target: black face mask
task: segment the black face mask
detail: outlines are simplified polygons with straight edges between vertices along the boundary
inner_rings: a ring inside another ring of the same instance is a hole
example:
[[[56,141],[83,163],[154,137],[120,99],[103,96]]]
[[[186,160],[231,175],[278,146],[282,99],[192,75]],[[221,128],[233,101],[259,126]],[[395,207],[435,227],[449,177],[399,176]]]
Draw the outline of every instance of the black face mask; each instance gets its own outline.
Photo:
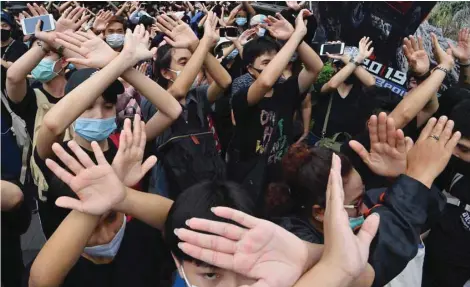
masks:
[[[454,172],[462,174],[462,175],[470,177],[470,163],[463,160],[455,156],[452,156],[448,164],[447,168],[449,168]]]
[[[1,39],[0,39],[3,43],[4,42],[11,38],[11,30],[1,29]]]

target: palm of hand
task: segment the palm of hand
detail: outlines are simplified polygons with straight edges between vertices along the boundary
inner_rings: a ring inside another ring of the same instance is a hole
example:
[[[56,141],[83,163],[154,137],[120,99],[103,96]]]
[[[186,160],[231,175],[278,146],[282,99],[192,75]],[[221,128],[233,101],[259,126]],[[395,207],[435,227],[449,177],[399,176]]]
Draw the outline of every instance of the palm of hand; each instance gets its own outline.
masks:
[[[117,158],[113,161],[112,166],[115,172],[122,181],[124,185],[130,187],[136,185],[142,177],[142,162],[141,157],[136,156],[131,158]],[[139,158],[141,160],[134,160]]]
[[[70,186],[72,189],[78,196],[82,204],[82,211],[87,213],[100,215],[111,209],[111,207],[123,200],[125,196],[125,191],[119,179],[114,172],[110,165],[105,166],[95,166],[83,170],[72,179]]]
[[[64,32],[68,30],[72,30],[74,31],[79,28],[79,24],[70,19],[66,19],[61,17],[57,22],[55,31],[58,32]]]
[[[465,41],[459,41],[458,45],[457,46],[454,50],[454,53],[455,57],[464,61],[468,61],[470,58],[470,44]]]
[[[410,61],[413,71],[417,72],[418,74],[422,74],[426,73],[429,69],[430,65],[430,62],[427,53],[423,50],[418,50],[420,51],[416,51],[410,56]]]
[[[387,144],[380,143],[376,143],[371,146],[370,158],[367,163],[370,169],[375,173],[382,176],[392,177],[396,177],[405,172],[407,163],[406,158],[406,153],[401,153],[396,149],[391,147]]]
[[[94,68],[103,68],[113,60],[116,56],[116,52],[109,47],[104,41],[97,37],[94,38],[83,43],[80,49],[80,54],[88,60],[87,65]]]
[[[294,31],[294,29],[290,23],[286,20],[281,20],[274,23],[271,27],[271,34],[276,38],[282,40],[288,40],[291,36]]]
[[[93,24],[94,29],[99,30],[97,31],[102,31],[106,29],[107,23],[105,20],[97,18]]]
[[[177,26],[172,30],[173,37],[172,37],[175,42],[179,44],[181,44],[177,46],[183,48],[188,48],[192,42],[196,41],[198,40],[196,36],[189,26],[185,24],[181,24]]]
[[[238,249],[234,256],[234,267],[236,271],[242,274],[246,274],[250,277],[267,282],[267,286],[292,286],[302,274],[303,268],[302,264],[306,258],[307,252],[300,247],[304,246],[301,240],[286,231],[282,230],[271,223],[263,222],[248,232],[242,240],[238,244]],[[282,235],[276,234],[277,233],[282,233]]]

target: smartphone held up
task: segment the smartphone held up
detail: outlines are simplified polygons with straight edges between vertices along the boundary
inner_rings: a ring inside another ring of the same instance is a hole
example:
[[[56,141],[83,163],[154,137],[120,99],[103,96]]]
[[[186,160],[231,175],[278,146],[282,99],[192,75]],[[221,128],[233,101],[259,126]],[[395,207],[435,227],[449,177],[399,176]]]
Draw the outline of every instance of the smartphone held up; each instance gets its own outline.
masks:
[[[320,55],[323,56],[327,54],[327,53],[332,54],[337,54],[342,55],[344,52],[345,43],[328,43],[322,45],[320,51]]]
[[[22,19],[21,23],[24,36],[25,35],[31,35],[35,33],[35,29],[38,22],[39,21],[41,21],[41,25],[40,30],[43,31],[51,31],[55,30],[55,22],[51,13],[46,15],[42,15],[29,18],[26,18]]]

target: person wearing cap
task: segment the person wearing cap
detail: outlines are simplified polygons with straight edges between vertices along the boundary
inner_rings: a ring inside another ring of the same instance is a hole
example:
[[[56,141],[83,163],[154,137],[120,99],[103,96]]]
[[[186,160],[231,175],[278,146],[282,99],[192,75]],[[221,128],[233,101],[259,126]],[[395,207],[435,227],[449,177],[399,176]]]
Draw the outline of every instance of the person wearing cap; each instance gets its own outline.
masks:
[[[74,211],[69,214],[69,200],[64,200],[64,196],[76,197],[71,188],[67,187],[69,181],[64,177],[55,175],[46,164],[46,159],[55,159],[58,145],[69,152],[80,150],[80,155],[88,155],[95,161],[104,160],[113,164],[113,169],[125,186],[134,186],[156,164],[156,157],[151,157],[142,164],[143,152],[146,142],[146,130],[149,126],[154,129],[166,129],[155,125],[145,125],[137,114],[133,123],[127,118],[120,139],[120,151],[109,138],[116,128],[116,97],[124,91],[124,87],[117,79],[121,75],[153,103],[159,110],[157,118],[161,115],[168,118],[170,122],[178,117],[181,112],[181,108],[176,100],[167,92],[150,79],[133,68],[137,62],[150,58],[154,54],[142,42],[147,41],[149,36],[139,24],[133,34],[127,29],[125,44],[122,51],[103,62],[103,55],[114,53],[103,41],[93,55],[87,55],[87,59],[72,59],[73,62],[93,67],[79,70],[72,74],[65,87],[66,96],[47,113],[44,119],[33,155],[49,186],[47,193],[47,202],[40,204],[40,215],[44,233],[49,240],[30,268],[28,275],[30,286],[157,286],[159,281],[158,262],[161,256],[158,243],[159,233],[135,220],[126,220],[125,214],[118,212],[109,212],[91,215]],[[58,34],[59,42],[70,48],[83,38],[83,34]],[[74,137],[73,141],[61,142],[61,135],[70,126],[74,128]],[[98,146],[103,151],[99,159],[92,151]],[[88,34],[91,39],[84,41],[100,39],[96,36]]]

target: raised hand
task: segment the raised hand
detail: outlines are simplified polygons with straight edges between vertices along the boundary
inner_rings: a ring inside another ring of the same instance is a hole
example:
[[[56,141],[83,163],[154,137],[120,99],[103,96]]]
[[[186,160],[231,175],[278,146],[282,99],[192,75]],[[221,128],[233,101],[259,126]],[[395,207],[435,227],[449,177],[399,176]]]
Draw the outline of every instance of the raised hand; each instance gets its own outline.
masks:
[[[364,37],[360,40],[359,45],[359,53],[357,57],[356,61],[361,62],[371,56],[374,50],[374,47],[370,48],[372,41],[368,38],[370,37]]]
[[[110,11],[105,11],[107,12],[101,11],[97,14],[97,15],[94,22],[93,23],[93,29],[100,32],[105,30],[107,25],[109,21],[113,16],[113,13]]]
[[[414,147],[408,152],[407,161],[407,170],[406,174],[411,176],[429,187],[430,187],[435,178],[444,170],[451,157],[453,151],[461,137],[461,133],[458,131],[452,134],[454,126],[454,122],[443,115],[438,121],[434,118],[429,119],[428,123],[422,131]]]
[[[220,38],[219,33],[217,33],[216,28],[218,20],[218,19],[215,13],[211,12],[209,12],[205,23],[204,24],[204,34],[203,38],[207,39],[208,41],[212,46],[212,47],[216,45]]]
[[[56,42],[62,45],[66,48],[82,56],[84,58],[70,58],[66,60],[75,64],[96,68],[103,68],[113,60],[118,54],[106,43],[102,39],[91,32],[80,32],[82,31],[75,32],[67,31],[63,33],[57,33],[57,37]]]
[[[298,1],[285,1],[288,7],[294,10],[295,11],[299,11],[301,10],[303,5],[304,5],[305,1],[301,1],[299,5]]]
[[[128,28],[126,32],[124,47],[121,53],[131,58],[132,67],[139,62],[144,60],[151,59],[156,52],[157,48],[155,47],[150,50],[148,49],[149,41],[149,33],[142,24],[136,26],[133,33]]]
[[[163,39],[172,46],[176,48],[186,48],[194,51],[198,45],[199,41],[197,37],[190,27],[180,19],[173,18],[169,16],[164,14],[165,15],[158,16],[156,25],[159,30],[167,35]]]
[[[86,11],[86,8],[80,7],[72,8],[74,7],[69,7],[69,8],[64,11],[64,12],[58,20],[56,24],[56,28],[55,32],[64,32],[69,30],[74,31],[75,31],[80,28],[83,24],[84,23],[88,21],[91,15],[86,16],[83,18],[81,18],[82,14]]]
[[[457,46],[452,45],[452,44],[449,40],[448,43],[452,51],[453,56],[457,59],[458,59],[460,63],[465,64],[469,64],[470,62],[470,29],[468,28],[464,28],[460,30],[458,39]]]
[[[345,65],[346,64],[349,62],[350,58],[347,54],[331,54],[327,52],[326,53],[327,57],[331,59],[338,60],[342,61]],[[326,43],[329,44],[338,44],[342,42],[340,41],[330,41]]]
[[[424,75],[429,71],[430,65],[430,61],[428,56],[425,50],[423,45],[423,41],[421,37],[418,37],[418,41],[416,41],[415,37],[411,36],[410,35],[409,39],[405,37],[403,41],[403,48],[404,54],[407,59],[409,64],[412,71],[419,75]]]
[[[444,51],[439,44],[437,37],[434,33],[431,33],[433,52],[436,60],[440,66],[449,70],[453,69],[455,65],[455,63],[451,48],[448,48],[447,51]]]
[[[278,20],[274,17],[270,16],[265,20],[266,24],[261,24],[261,28],[262,27],[269,31],[270,34],[275,38],[285,41],[289,39],[295,30],[293,26],[279,13],[276,13],[276,17],[278,17]]]
[[[349,278],[351,282],[361,274],[367,264],[370,245],[377,232],[379,224],[379,216],[375,213],[367,217],[358,234],[355,235],[349,225],[348,215],[344,207],[344,193],[341,172],[341,159],[334,153],[332,160],[332,166],[328,183],[326,201],[326,209],[324,219],[324,249],[321,260],[318,264],[322,264],[326,266],[325,270],[331,270],[331,274],[344,277]]]
[[[147,76],[147,72],[149,65],[149,63],[147,62],[143,62],[142,64],[138,66],[137,70],[141,73]]]
[[[251,28],[253,29],[248,29],[243,32],[239,37],[238,40],[242,46],[246,45],[256,34],[256,28]]]
[[[112,166],[116,174],[124,184],[129,187],[135,186],[157,162],[157,158],[154,156],[149,157],[142,165],[146,141],[145,124],[141,119],[140,115],[136,114],[133,123],[133,132],[131,129],[131,123],[130,119],[126,119],[124,123],[124,128],[121,132],[118,151],[113,161]]]
[[[51,49],[50,48],[54,40],[55,36],[55,32],[53,31],[46,32],[40,30],[40,21],[37,22],[35,29],[35,37],[40,40],[43,41],[43,47]],[[27,6],[30,13],[29,13],[25,11],[22,12],[22,18],[29,18],[49,14],[47,10],[43,6],[39,6],[35,3],[32,5],[28,3]]]
[[[297,16],[295,23],[295,32],[299,33],[302,37],[306,35],[307,31],[307,26],[306,28],[307,20],[304,20],[304,18],[313,15],[312,12],[307,9],[302,9]]]
[[[406,140],[402,130],[396,130],[393,118],[387,116],[385,112],[380,113],[378,119],[376,115],[371,116],[368,127],[370,140],[370,152],[367,151],[362,144],[354,140],[349,142],[350,147],[359,155],[367,166],[377,175],[388,177],[396,177],[406,172],[407,162],[407,152],[413,147],[413,141],[407,137]]]
[[[106,160],[102,151],[96,142],[91,143],[98,164],[94,163],[75,141],[70,141],[68,145],[80,162],[69,154],[57,143],[53,144],[52,149],[57,156],[73,174],[70,173],[60,166],[54,161],[50,159],[46,159],[46,164],[51,171],[74,191],[79,199],[68,197],[59,197],[56,201],[56,205],[63,208],[73,209],[82,212],[95,215],[101,215],[111,210],[113,206],[124,200],[126,195],[126,189],[115,173],[113,169]]]
[[[219,217],[233,221],[241,225],[242,227],[227,223],[195,218],[188,220],[187,224],[192,230],[183,228],[175,230],[175,234],[183,241],[179,246],[184,252],[192,257],[217,267],[234,271],[257,280],[256,286],[286,287],[293,285],[307,268],[308,252],[307,247],[303,241],[281,227],[271,222],[253,217],[240,211],[225,207],[215,207],[212,212]],[[195,232],[191,230],[201,231],[207,234]]]

